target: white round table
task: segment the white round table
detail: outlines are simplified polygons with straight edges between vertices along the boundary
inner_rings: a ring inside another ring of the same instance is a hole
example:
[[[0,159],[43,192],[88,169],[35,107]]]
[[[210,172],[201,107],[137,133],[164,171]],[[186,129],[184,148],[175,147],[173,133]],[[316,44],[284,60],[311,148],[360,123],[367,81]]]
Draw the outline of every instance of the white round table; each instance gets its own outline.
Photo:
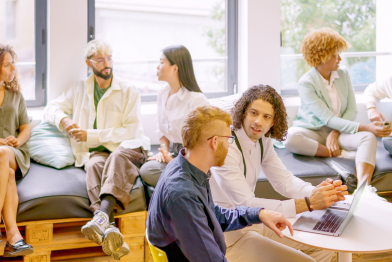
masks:
[[[285,236],[297,242],[302,243],[317,248],[340,252],[338,253],[338,262],[352,262],[352,253],[376,253],[392,251],[392,204],[381,200],[377,197],[365,191],[359,204],[358,209],[347,226],[339,237],[329,236],[320,234],[305,232],[294,230],[294,236],[291,236],[289,230],[285,229],[283,233]],[[298,217],[288,219],[293,225],[300,215],[296,215]],[[353,196],[347,196],[345,201],[351,202]]]

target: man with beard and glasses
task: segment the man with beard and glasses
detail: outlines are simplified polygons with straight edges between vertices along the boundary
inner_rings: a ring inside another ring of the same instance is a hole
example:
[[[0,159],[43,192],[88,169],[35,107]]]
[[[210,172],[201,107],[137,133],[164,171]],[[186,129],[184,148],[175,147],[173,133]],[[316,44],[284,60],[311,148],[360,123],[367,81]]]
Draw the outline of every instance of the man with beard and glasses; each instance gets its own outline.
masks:
[[[138,175],[140,166],[146,161],[146,150],[150,149],[150,139],[144,135],[142,126],[140,122],[140,106],[141,102],[139,92],[133,85],[113,74],[112,48],[106,41],[98,40],[88,42],[85,52],[86,65],[94,72],[86,81],[80,81],[73,85],[59,97],[47,105],[44,112],[44,121],[54,125],[61,131],[65,130],[69,134],[72,149],[76,159],[75,166],[80,167],[84,166],[86,173],[86,186],[91,204],[90,208],[94,213],[94,218],[81,228],[86,238],[102,246],[103,251],[108,255],[112,255],[116,260],[130,252],[129,248],[124,241],[124,237],[114,223],[114,212],[125,209],[130,201],[130,193]],[[72,114],[72,119],[68,116]]]
[[[181,261],[204,262],[228,261],[225,257],[226,247],[223,232],[240,229],[250,225],[262,223],[283,238],[282,230],[288,227],[292,234],[292,225],[281,214],[258,207],[251,207],[240,206],[227,209],[214,205],[209,186],[210,173],[209,171],[212,166],[223,166],[230,145],[235,139],[231,134],[230,126],[233,121],[228,113],[216,107],[210,106],[202,106],[191,112],[185,120],[181,130],[181,134],[184,148],[180,150],[179,155],[171,161],[164,170],[159,180],[151,200],[147,220],[148,237],[151,243],[165,251],[169,261],[183,262]]]
[[[337,201],[343,200],[348,188],[339,181],[328,179],[316,187],[296,177],[286,169],[274,150],[272,138],[282,141],[287,133],[287,117],[286,110],[281,97],[272,87],[263,85],[250,87],[235,104],[231,112],[233,120],[233,133],[236,137],[236,143],[231,144],[223,166],[211,169],[212,176],[210,180],[212,195],[216,204],[226,208],[232,208],[239,205],[254,207],[261,207],[281,213],[287,218],[306,211],[325,209]],[[263,225],[255,225],[245,229],[225,233],[225,240],[228,247],[226,256],[231,262],[242,261],[252,262],[267,261],[330,261],[333,251],[316,249],[293,241],[287,238],[280,238],[271,230]],[[263,172],[274,189],[283,196],[292,199],[283,201],[270,199],[257,198],[254,193],[260,172]],[[309,200],[311,205],[306,205]]]

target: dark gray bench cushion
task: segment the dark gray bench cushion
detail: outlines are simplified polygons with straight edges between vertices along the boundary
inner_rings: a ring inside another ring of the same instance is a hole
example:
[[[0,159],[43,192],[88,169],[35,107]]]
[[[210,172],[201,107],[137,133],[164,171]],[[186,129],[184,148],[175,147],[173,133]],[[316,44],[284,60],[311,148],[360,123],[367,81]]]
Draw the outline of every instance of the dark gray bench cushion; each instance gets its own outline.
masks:
[[[323,162],[321,158],[302,156],[290,153],[288,150],[275,148],[275,150],[285,166],[290,171],[296,176],[315,186],[317,185],[327,178],[340,179],[339,175],[333,169]],[[389,153],[385,149],[380,138],[378,139],[376,159],[376,166],[372,181],[372,186],[376,187],[379,192],[392,191],[392,158]],[[260,173],[255,191],[255,196],[262,198],[283,199],[287,199],[276,192],[266,178],[264,174]],[[333,158],[334,160],[352,173],[356,174],[355,161],[350,159]]]
[[[30,169],[27,175],[21,180],[17,182],[17,186],[19,197],[19,205],[17,219],[18,222],[35,220],[73,218],[77,217],[86,218],[91,217],[92,213],[89,209],[90,204],[86,188],[86,175],[84,169],[73,167],[69,167],[59,170],[32,162]],[[143,211],[147,209],[144,193],[144,189],[139,176],[131,192],[131,200],[126,210],[123,210],[120,214],[139,211]]]

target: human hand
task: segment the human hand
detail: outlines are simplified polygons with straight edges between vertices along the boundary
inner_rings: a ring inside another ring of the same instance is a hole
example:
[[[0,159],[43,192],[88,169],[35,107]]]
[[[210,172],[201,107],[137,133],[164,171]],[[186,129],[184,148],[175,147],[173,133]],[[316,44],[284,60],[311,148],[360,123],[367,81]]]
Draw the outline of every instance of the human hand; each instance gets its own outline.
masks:
[[[391,129],[387,128],[383,128],[383,126],[382,122],[379,121],[375,121],[365,126],[369,127],[368,128],[368,131],[373,133],[375,136],[380,137],[386,137],[390,135],[392,131]]]
[[[325,181],[319,185],[315,188],[312,194],[309,198],[311,205],[311,207],[315,210],[322,210],[329,207],[330,206],[336,202],[338,198],[337,194],[337,190],[335,188],[334,184],[331,184]]]
[[[155,160],[159,162],[164,162],[164,158],[162,153],[160,152],[155,155],[148,158],[147,160]]]
[[[0,145],[8,145],[8,144],[6,140],[7,139],[1,139],[0,137]]]
[[[315,187],[318,188],[332,184],[335,188],[337,196],[336,202],[345,200],[345,195],[348,195],[347,186],[342,184],[342,181],[340,180],[334,180],[330,178],[327,178],[326,180],[319,184],[319,185]]]
[[[8,136],[5,140],[8,145],[13,147],[16,148],[20,147],[21,143],[13,136]]]
[[[68,133],[70,137],[74,139],[78,142],[83,142],[87,141],[87,130],[79,128],[70,129]]]
[[[69,131],[72,129],[79,128],[79,126],[72,120],[68,117],[66,117],[61,120],[61,123],[64,129],[68,134],[71,138]]]
[[[338,141],[338,137],[340,134],[340,132],[336,130],[332,130],[327,137],[326,141],[326,145],[330,153],[330,157],[337,157],[341,155],[340,149]]]
[[[272,230],[281,238],[283,238],[283,234],[281,231],[288,227],[291,235],[293,236],[293,229],[291,224],[283,215],[283,214],[277,212],[264,209],[261,209],[259,213],[259,217],[263,224]]]
[[[157,149],[161,152],[158,154],[161,154],[163,158],[163,162],[169,163],[169,162],[173,160],[172,154],[170,152],[166,151],[161,148]]]
[[[385,119],[383,115],[374,107],[372,108],[367,111],[368,117],[371,122],[378,121],[385,121]]]

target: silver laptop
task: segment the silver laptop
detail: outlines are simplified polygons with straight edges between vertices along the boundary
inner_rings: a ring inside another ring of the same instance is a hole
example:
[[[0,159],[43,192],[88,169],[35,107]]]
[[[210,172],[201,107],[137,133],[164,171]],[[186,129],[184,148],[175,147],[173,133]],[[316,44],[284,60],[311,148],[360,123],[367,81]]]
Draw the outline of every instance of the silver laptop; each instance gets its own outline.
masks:
[[[293,224],[293,228],[296,230],[316,233],[334,236],[340,236],[344,229],[351,219],[358,206],[359,201],[363,193],[364,189],[366,185],[366,179],[357,190],[353,196],[352,204],[344,208],[345,202],[340,205],[338,204],[324,210],[318,210],[311,212],[307,212],[303,213],[299,219]]]

